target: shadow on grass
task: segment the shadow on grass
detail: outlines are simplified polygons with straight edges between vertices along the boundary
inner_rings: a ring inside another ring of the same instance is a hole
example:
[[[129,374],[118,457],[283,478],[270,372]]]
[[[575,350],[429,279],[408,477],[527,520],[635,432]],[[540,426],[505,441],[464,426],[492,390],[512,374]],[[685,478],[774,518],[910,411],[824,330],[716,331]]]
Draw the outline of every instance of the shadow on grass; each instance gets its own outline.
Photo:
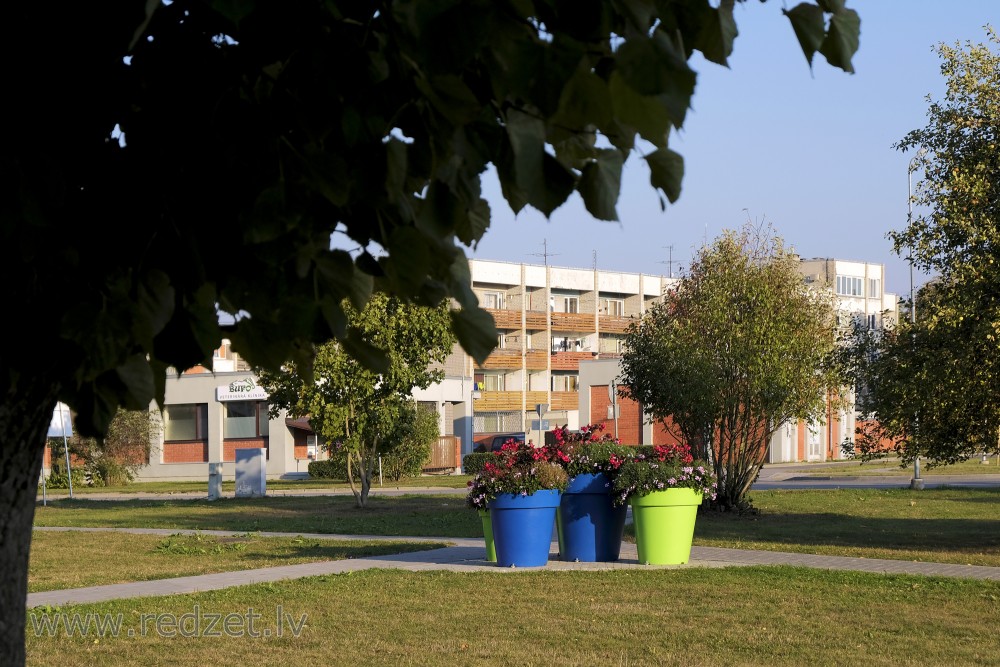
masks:
[[[737,517],[709,513],[698,517],[694,539],[718,540],[746,544],[766,544],[778,549],[782,546],[816,547],[820,546],[865,548],[892,551],[917,551],[967,553],[1000,552],[1000,520],[933,518],[882,518],[847,516],[835,513],[815,514],[765,514],[753,517]]]
[[[35,526],[99,527],[130,527],[251,532],[320,533],[361,535],[406,536],[482,537],[482,525],[478,515],[467,507],[463,497],[453,495],[406,495],[391,497],[370,497],[365,509],[357,509],[353,497],[331,496],[307,497],[271,497],[252,499],[222,499],[211,502],[202,499],[99,501],[81,499],[52,501],[47,507],[36,507]]]

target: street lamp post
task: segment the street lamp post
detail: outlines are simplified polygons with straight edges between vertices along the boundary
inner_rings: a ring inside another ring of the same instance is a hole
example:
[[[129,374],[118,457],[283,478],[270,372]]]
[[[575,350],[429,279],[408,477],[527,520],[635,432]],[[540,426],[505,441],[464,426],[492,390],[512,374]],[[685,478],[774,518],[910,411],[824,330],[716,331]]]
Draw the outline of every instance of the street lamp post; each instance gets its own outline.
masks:
[[[908,228],[912,223],[912,174],[918,162],[927,152],[927,148],[922,148],[913,156],[908,165]],[[915,301],[913,267],[913,246],[911,242],[909,251],[910,312],[911,325],[915,325]],[[914,470],[910,485],[911,489],[920,490],[924,488],[924,482],[920,475],[920,457],[918,452],[914,459]],[[914,438],[918,425],[918,417],[914,415],[914,432],[910,435]],[[915,337],[915,329],[911,329],[911,337]]]

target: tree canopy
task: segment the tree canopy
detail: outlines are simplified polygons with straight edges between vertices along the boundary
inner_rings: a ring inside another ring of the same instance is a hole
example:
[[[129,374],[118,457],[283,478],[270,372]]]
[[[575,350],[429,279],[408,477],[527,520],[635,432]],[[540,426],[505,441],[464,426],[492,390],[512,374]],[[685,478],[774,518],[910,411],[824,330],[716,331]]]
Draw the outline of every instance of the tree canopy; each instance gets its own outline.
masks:
[[[872,457],[891,452],[899,455],[903,466],[924,455],[932,464],[957,462],[980,453],[997,451],[1000,434],[1000,220],[1000,56],[997,50],[1000,40],[991,26],[986,26],[987,43],[939,44],[937,50],[947,87],[943,99],[929,101],[927,126],[910,132],[895,146],[902,151],[917,151],[913,165],[923,170],[913,200],[919,213],[905,229],[890,233],[897,254],[906,253],[918,267],[938,275],[918,293],[914,322],[903,320],[898,327],[883,334],[855,332],[848,350],[857,384],[864,389],[859,407],[868,420],[855,443],[863,456]]]
[[[257,368],[261,386],[267,390],[272,414],[285,409],[293,417],[308,417],[311,427],[321,435],[329,447],[341,451],[346,458],[348,480],[360,508],[365,506],[378,456],[412,436],[418,417],[412,398],[413,389],[423,389],[444,378],[440,365],[452,350],[455,340],[449,325],[448,307],[443,303],[434,309],[407,304],[396,298],[376,293],[362,311],[347,306],[348,322],[369,344],[388,351],[389,363],[381,372],[373,371],[349,353],[343,344],[335,340],[317,347],[312,376],[304,375],[294,363],[287,363],[277,373]]]
[[[480,176],[489,165],[497,168],[506,201],[515,211],[529,205],[548,215],[576,191],[597,218],[614,219],[622,165],[637,146],[651,168],[653,188],[671,202],[680,195],[683,159],[666,145],[672,129],[681,128],[697,82],[689,61],[695,51],[725,66],[737,35],[733,0],[586,0],[404,0],[375,2],[296,0],[132,0],[116,3],[15,2],[0,23],[0,48],[5,56],[8,136],[0,154],[0,276],[18,325],[5,330],[11,353],[0,356],[0,560],[7,575],[0,583],[0,650],[7,665],[23,664],[24,598],[34,499],[45,431],[57,399],[73,408],[81,435],[101,435],[119,406],[139,410],[164,397],[165,372],[206,362],[223,337],[250,363],[275,370],[289,358],[307,370],[315,343],[335,339],[372,369],[386,368],[387,356],[350,329],[343,302],[361,309],[374,291],[428,307],[452,297],[451,325],[463,347],[480,361],[497,343],[493,320],[475,303],[463,248],[474,247],[489,226],[490,208],[481,195]],[[811,66],[815,53],[849,73],[860,30],[859,16],[841,0],[815,0],[784,11]]]
[[[785,421],[820,417],[828,391],[838,386],[840,376],[828,362],[834,346],[836,322],[833,291],[807,287],[798,269],[799,261],[772,232],[747,225],[741,232],[727,231],[712,245],[702,249],[685,277],[627,331],[622,362],[623,395],[640,403],[649,415],[692,446],[695,456],[712,462],[719,482],[716,504],[726,509],[745,509],[750,505],[746,497],[763,464],[771,436]]]

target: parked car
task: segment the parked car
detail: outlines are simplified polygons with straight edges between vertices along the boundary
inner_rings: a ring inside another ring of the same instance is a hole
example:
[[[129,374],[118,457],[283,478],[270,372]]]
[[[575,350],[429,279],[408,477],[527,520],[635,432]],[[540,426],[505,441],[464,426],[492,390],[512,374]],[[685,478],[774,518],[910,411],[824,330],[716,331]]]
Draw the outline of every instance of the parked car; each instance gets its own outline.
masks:
[[[503,433],[501,434],[494,434],[482,435],[477,438],[477,443],[473,450],[475,452],[499,451],[508,440],[513,440],[524,443],[525,439],[525,433]]]

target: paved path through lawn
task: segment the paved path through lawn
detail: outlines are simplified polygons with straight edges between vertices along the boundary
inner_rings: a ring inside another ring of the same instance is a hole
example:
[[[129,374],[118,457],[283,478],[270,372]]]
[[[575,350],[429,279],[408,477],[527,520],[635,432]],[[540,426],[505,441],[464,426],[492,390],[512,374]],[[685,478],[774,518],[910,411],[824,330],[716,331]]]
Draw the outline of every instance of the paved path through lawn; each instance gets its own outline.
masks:
[[[254,532],[263,537],[300,537],[308,539],[397,541],[446,543],[451,546],[431,550],[344,560],[324,561],[239,571],[55,591],[29,593],[27,607],[52,606],[103,601],[115,599],[190,593],[272,581],[377,568],[389,568],[413,571],[444,570],[460,572],[504,572],[664,568],[717,567],[756,565],[783,565],[883,573],[957,577],[1000,580],[1000,567],[992,567],[817,555],[781,552],[743,550],[694,546],[689,564],[664,566],[644,565],[638,562],[635,543],[623,542],[620,561],[608,563],[581,563],[558,560],[558,544],[553,542],[550,560],[546,566],[533,568],[502,568],[485,560],[485,547],[483,538],[463,538],[350,535]],[[35,527],[39,531],[113,531],[159,535],[196,534],[226,536],[244,535],[245,531],[232,531],[120,528],[79,528]]]

